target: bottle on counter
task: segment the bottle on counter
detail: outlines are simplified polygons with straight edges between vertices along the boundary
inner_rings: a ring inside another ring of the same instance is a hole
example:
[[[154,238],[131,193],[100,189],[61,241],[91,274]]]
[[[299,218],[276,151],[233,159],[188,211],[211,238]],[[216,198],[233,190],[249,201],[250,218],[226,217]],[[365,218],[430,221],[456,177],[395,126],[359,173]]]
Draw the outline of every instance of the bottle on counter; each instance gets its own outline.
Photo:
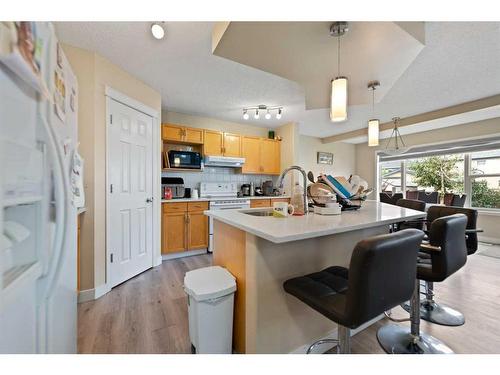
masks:
[[[299,183],[297,182],[293,188],[292,191],[291,200],[290,202],[294,209],[293,214],[293,215],[300,216],[305,214],[305,210],[304,203],[303,190]]]

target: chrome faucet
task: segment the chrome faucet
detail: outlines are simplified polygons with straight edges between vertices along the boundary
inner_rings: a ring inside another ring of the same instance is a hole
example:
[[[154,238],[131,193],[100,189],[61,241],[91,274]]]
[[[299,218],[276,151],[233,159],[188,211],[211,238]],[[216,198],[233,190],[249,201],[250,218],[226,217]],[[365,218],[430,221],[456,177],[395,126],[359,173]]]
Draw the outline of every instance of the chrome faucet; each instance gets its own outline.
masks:
[[[283,182],[284,178],[288,172],[295,170],[296,170],[302,173],[303,177],[304,193],[303,191],[304,209],[304,214],[306,214],[309,212],[307,194],[307,179],[305,170],[299,166],[293,165],[284,170],[279,177],[278,182],[278,186],[280,190],[280,192],[283,188]]]

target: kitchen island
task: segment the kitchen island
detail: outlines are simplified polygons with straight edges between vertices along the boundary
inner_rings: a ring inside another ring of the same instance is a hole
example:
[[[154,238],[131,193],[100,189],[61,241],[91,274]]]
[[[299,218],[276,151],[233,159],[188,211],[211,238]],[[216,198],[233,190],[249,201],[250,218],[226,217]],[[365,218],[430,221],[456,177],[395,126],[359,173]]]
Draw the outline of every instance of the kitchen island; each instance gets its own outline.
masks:
[[[293,277],[321,270],[332,265],[348,267],[352,251],[357,242],[368,237],[389,232],[389,224],[426,217],[425,213],[373,201],[366,201],[359,211],[347,211],[335,216],[324,216],[311,213],[304,216],[293,216],[285,218],[275,218],[271,216],[255,216],[250,213],[266,211],[261,209],[221,211],[205,211],[214,221],[214,265],[225,266],[237,279],[235,302],[233,340],[235,351],[239,353],[279,353],[302,352],[312,342],[335,332],[336,324],[286,293],[282,286],[284,281]]]

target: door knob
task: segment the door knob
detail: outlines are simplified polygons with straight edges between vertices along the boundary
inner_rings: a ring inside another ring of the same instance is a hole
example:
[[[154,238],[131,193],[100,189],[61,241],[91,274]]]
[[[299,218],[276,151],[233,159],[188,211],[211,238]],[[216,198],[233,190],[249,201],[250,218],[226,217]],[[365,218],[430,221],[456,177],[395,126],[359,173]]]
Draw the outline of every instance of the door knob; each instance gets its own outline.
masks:
[[[146,203],[152,203],[153,201],[153,197],[149,198],[147,198],[146,201]]]

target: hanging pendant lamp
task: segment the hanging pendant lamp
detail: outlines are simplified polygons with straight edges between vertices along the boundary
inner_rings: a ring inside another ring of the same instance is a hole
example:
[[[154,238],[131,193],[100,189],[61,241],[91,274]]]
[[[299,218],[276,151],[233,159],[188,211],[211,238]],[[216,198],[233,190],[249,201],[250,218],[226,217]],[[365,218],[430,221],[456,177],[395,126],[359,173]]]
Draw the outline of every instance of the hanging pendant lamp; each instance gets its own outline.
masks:
[[[347,22],[334,22],[330,28],[330,35],[337,37],[337,69],[338,73],[336,78],[331,81],[331,92],[330,115],[331,122],[341,122],[347,120],[348,90],[348,78],[340,75],[340,37],[344,35],[348,30],[348,26]]]
[[[380,85],[380,81],[372,81],[368,83],[368,88],[372,90],[372,118],[368,122],[368,146],[372,147],[379,145],[379,129],[380,123],[379,119],[374,118],[375,116],[375,92],[376,88]]]
[[[400,119],[399,117],[392,118],[394,124],[394,128],[388,141],[386,144],[384,152],[389,155],[398,155],[404,153],[410,149],[406,145],[399,131],[398,127]],[[394,138],[394,147],[390,147],[392,139]]]

